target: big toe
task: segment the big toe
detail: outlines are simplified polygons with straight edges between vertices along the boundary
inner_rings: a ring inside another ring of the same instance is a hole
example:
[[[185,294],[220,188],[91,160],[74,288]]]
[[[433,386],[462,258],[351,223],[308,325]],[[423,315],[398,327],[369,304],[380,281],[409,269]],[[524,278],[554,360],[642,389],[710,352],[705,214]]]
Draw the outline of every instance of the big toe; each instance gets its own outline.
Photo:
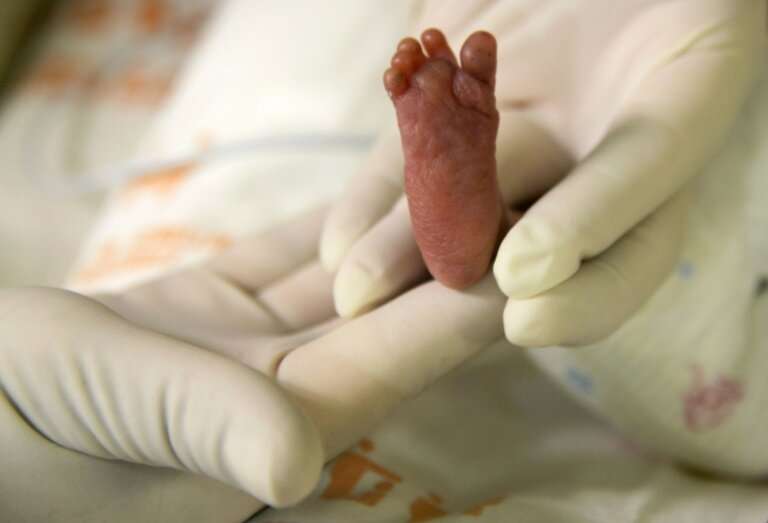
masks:
[[[464,43],[460,53],[462,68],[468,73],[479,80],[484,82],[491,86],[494,86],[497,60],[497,46],[495,38],[489,33],[485,31],[477,31],[468,37]]]

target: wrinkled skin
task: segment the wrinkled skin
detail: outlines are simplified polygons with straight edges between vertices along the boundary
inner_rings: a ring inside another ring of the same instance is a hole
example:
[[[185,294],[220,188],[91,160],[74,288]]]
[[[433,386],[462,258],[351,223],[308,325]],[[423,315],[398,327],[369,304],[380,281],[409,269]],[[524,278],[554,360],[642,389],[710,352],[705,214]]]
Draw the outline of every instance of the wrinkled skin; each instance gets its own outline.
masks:
[[[429,271],[438,281],[452,288],[465,288],[476,282],[487,272],[496,246],[503,217],[503,208],[496,178],[495,145],[499,122],[493,90],[496,65],[496,41],[490,33],[479,31],[470,36],[462,47],[460,67],[441,31],[429,28],[421,37],[426,56],[416,39],[408,38],[401,41],[392,60],[392,67],[385,72],[384,83],[396,109],[405,160],[405,188],[415,237]]]

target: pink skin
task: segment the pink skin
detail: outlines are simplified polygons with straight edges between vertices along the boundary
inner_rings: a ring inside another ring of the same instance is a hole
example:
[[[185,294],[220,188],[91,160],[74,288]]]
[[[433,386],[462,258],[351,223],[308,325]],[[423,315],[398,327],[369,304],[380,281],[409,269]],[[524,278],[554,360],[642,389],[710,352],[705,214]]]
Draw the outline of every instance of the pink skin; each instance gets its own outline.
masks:
[[[466,288],[481,279],[487,272],[501,235],[506,229],[506,219],[496,178],[495,143],[500,118],[495,106],[494,85],[496,66],[496,41],[490,33],[479,31],[469,36],[461,49],[459,65],[443,34],[438,29],[429,29],[421,35],[421,44],[413,38],[402,39],[384,76],[384,84],[395,106],[405,158],[405,188],[415,237],[429,271],[438,281],[451,288]]]

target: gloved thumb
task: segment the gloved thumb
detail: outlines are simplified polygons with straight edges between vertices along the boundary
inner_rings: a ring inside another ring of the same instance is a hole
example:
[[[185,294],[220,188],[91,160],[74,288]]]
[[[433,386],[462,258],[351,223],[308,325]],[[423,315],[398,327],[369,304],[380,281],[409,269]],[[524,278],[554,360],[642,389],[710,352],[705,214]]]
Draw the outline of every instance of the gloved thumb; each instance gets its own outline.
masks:
[[[275,506],[292,505],[307,495],[317,483],[324,459],[322,446],[315,426],[271,379],[234,361],[168,337],[135,327],[98,303],[76,294],[48,289],[1,290],[0,296],[0,381],[6,395],[32,427],[54,443],[96,457],[186,470],[223,481]]]

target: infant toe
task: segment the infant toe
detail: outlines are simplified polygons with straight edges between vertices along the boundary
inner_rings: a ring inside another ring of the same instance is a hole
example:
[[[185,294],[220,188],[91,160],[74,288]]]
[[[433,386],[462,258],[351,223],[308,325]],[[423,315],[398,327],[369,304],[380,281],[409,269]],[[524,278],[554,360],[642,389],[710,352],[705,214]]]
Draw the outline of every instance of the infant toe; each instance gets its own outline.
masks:
[[[485,31],[478,31],[469,36],[463,45],[460,54],[462,67],[467,73],[493,87],[495,81],[497,45],[494,37],[489,33]]]
[[[391,64],[392,68],[396,69],[402,72],[406,77],[410,77],[424,63],[425,59],[423,55],[419,51],[418,53],[407,50],[400,50],[392,57]]]
[[[425,49],[430,57],[444,60],[457,67],[458,63],[453,53],[453,52],[450,48],[446,39],[442,32],[435,28],[431,28],[424,31],[421,36],[421,39]]]
[[[417,53],[422,53],[421,45],[415,38],[407,37],[402,39],[399,43],[397,47],[397,51],[405,51]]]
[[[398,69],[390,67],[386,70],[383,76],[384,85],[390,97],[394,98],[404,93],[408,88],[408,81],[404,73]]]

